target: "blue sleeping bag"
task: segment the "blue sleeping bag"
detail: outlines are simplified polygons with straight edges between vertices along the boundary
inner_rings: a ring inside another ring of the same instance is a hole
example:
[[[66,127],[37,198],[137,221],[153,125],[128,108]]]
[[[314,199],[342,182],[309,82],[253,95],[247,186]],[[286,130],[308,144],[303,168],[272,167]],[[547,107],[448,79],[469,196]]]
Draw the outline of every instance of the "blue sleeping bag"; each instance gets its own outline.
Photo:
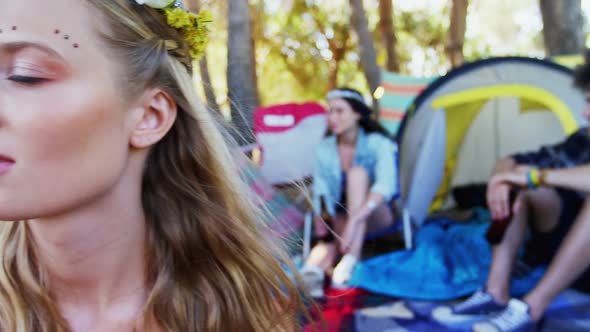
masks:
[[[485,283],[491,258],[491,248],[484,236],[490,223],[490,215],[485,209],[476,209],[471,221],[458,223],[447,219],[431,219],[417,232],[415,249],[410,251],[397,251],[361,262],[355,270],[351,282],[353,286],[389,296],[423,300],[448,300],[471,294]],[[513,280],[512,291],[515,295],[523,294],[533,286],[543,273],[542,269],[538,269],[522,278]]]

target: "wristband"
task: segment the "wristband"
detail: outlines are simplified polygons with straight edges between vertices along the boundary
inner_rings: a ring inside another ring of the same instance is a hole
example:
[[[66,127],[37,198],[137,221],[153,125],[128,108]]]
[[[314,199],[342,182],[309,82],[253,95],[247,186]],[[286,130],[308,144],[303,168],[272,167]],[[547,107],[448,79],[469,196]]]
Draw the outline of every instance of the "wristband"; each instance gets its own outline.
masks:
[[[541,183],[541,177],[538,169],[536,168],[532,168],[527,174],[527,185],[529,189],[535,189],[539,187]]]

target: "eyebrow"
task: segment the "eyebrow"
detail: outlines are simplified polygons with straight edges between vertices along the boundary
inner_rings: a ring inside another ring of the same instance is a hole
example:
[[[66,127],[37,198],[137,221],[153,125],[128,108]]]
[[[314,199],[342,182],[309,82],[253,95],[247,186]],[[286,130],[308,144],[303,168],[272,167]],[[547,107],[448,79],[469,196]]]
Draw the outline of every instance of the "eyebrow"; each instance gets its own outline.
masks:
[[[31,42],[20,41],[18,42],[11,42],[0,44],[0,51],[6,51],[13,52],[24,49],[28,48],[32,48],[36,49],[53,56],[64,62],[66,62],[64,57],[59,53],[55,50],[48,46],[39,43]]]

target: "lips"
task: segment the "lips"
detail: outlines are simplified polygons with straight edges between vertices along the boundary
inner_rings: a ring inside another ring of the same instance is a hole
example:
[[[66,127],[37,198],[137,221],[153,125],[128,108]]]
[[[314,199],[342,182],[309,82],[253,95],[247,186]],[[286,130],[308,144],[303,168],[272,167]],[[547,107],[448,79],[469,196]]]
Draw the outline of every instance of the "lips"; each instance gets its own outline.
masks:
[[[14,159],[11,158],[7,156],[0,154],[0,162],[6,162],[13,163],[15,162]]]
[[[14,165],[15,164],[15,160],[7,156],[3,155],[0,154],[0,175],[5,173],[11,169]]]

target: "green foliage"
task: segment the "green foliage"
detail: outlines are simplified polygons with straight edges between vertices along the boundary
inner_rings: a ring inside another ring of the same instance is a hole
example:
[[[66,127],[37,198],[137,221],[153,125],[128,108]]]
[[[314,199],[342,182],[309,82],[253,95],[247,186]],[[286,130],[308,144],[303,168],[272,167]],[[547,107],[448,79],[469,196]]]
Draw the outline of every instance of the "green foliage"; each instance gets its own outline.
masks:
[[[368,87],[360,66],[356,36],[351,26],[348,0],[250,0],[255,44],[259,95],[263,105],[289,102],[322,101],[329,87],[345,85],[353,87],[367,93]],[[470,0],[464,51],[465,59],[469,61],[493,55],[513,54],[543,56],[542,38],[537,0],[499,0],[492,2],[485,0]],[[450,1],[440,0],[394,1],[394,21],[398,43],[397,47],[402,73],[417,75],[443,74],[450,66],[444,48],[449,22]],[[212,11],[215,18],[212,26],[211,43],[207,51],[212,79],[221,107],[228,110],[226,81],[227,53],[227,5],[225,1],[208,1],[203,7]],[[365,0],[365,9],[378,53],[378,63],[384,65],[386,58],[377,26],[379,21],[378,1],[374,0]]]
[[[348,24],[348,14],[344,6],[330,10],[312,1],[294,1],[288,11],[276,11],[266,6],[263,13],[266,27],[256,36],[259,59],[259,71],[266,79],[258,82],[264,104],[294,101],[322,100],[329,88],[347,82],[362,81],[362,77],[353,51],[355,47]]]
[[[448,67],[444,46],[449,23],[448,15],[448,7],[445,7],[439,15],[432,15],[432,13],[426,10],[406,11],[398,11],[396,16],[399,57],[403,73],[412,74],[432,75],[438,73]],[[421,63],[421,71],[408,65],[412,63]]]

